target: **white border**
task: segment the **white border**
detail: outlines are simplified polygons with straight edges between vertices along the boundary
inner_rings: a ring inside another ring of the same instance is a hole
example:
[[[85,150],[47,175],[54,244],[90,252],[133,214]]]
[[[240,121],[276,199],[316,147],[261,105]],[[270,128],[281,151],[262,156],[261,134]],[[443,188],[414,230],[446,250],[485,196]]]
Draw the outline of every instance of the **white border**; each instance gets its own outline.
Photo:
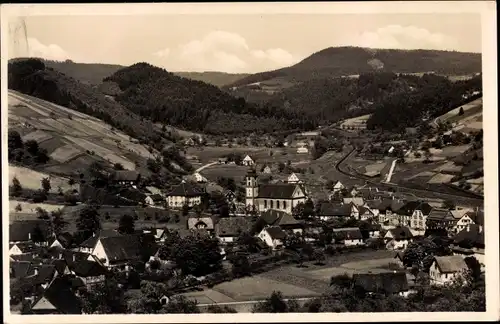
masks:
[[[498,320],[500,311],[499,302],[499,272],[498,227],[499,223],[498,186],[497,96],[496,29],[496,3],[492,1],[414,1],[410,2],[393,1],[389,2],[340,3],[250,3],[142,4],[46,4],[42,5],[24,4],[19,5],[7,4],[1,5],[1,39],[7,39],[8,31],[7,16],[57,15],[141,15],[194,14],[346,14],[458,13],[480,13],[482,24],[483,95],[484,159],[484,166],[488,175],[485,179],[485,210],[487,221],[485,228],[487,274],[486,281],[487,311],[483,313],[340,313],[298,314],[252,314],[140,315],[37,315],[23,316],[10,314],[9,300],[8,239],[9,210],[8,205],[8,181],[2,181],[3,213],[4,278],[4,323],[155,323],[168,321],[189,323],[200,322],[210,323],[217,322],[276,322],[361,321],[372,322],[381,321],[464,320]],[[2,160],[2,179],[8,179],[7,141],[7,120],[8,116],[7,91],[7,55],[6,42],[1,43],[1,84]]]

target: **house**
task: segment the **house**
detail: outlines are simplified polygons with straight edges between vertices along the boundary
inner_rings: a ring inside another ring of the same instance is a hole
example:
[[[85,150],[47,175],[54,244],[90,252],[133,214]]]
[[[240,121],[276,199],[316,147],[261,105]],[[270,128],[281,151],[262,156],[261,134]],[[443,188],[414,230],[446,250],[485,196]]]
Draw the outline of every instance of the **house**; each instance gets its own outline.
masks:
[[[226,157],[221,157],[219,158],[218,159],[218,164],[227,164],[228,162],[228,158]]]
[[[304,183],[304,182],[301,175],[296,173],[293,173],[288,177],[287,182],[291,184],[300,184]]]
[[[371,209],[367,207],[363,206],[360,206],[356,209],[358,209],[359,219],[361,220],[365,220],[374,219],[375,217],[375,215]]]
[[[229,190],[225,190],[223,194],[225,198],[227,203],[229,204],[236,203],[236,198],[237,198],[236,194],[233,191]]]
[[[388,230],[384,237],[387,242],[386,246],[388,249],[399,250],[405,250],[409,243],[413,241],[413,235],[409,228],[404,226],[398,226]]]
[[[101,237],[95,236],[89,239],[97,238],[96,242],[90,253],[103,265],[109,268],[128,271],[129,269],[129,264],[140,259],[142,244],[139,235],[135,234],[129,234],[127,235],[121,235]]]
[[[242,165],[248,166],[252,166],[256,164],[255,163],[253,159],[248,155],[246,155],[244,159],[242,161]]]
[[[319,210],[318,215],[320,220],[325,221],[344,218],[348,218],[353,217],[352,210],[352,205],[346,205],[339,203],[326,202],[321,204]]]
[[[260,238],[266,245],[274,250],[279,249],[283,247],[283,242],[286,236],[286,234],[280,227],[276,226],[269,226],[271,227],[266,227],[258,234],[258,238]]]
[[[438,285],[443,285],[451,282],[458,277],[463,276],[468,269],[467,265],[462,257],[457,255],[453,255],[449,256],[436,256],[430,268],[429,273],[431,284]]]
[[[12,279],[21,279],[35,274],[35,270],[31,265],[33,264],[29,261],[10,261],[9,264],[9,277]]]
[[[333,189],[334,194],[335,192],[339,192],[344,189],[345,189],[345,186],[339,181],[338,181],[334,184]]]
[[[369,273],[355,273],[352,278],[353,284],[353,288],[358,291],[362,291],[369,294],[375,294],[394,295],[407,296],[411,292],[408,284],[407,277],[405,272],[393,271],[395,272]]]
[[[450,210],[450,212],[455,219],[455,223],[453,226],[451,230],[454,233],[458,233],[469,225],[474,224],[474,220],[471,218],[471,214],[468,213],[473,211],[473,210],[466,208],[456,208],[452,210]]]
[[[190,207],[200,204],[201,202],[202,191],[198,188],[191,184],[184,181],[172,189],[172,191],[167,194],[167,202],[169,207],[174,208],[182,208],[182,206],[187,205]]]
[[[427,218],[433,207],[425,202],[416,200],[407,202],[398,210],[398,215],[400,219],[400,225],[407,224],[412,230],[419,231],[425,231]]]
[[[37,245],[46,246],[51,236],[53,235],[50,229],[50,222],[43,220],[38,219],[34,220],[21,220],[15,221],[9,224],[9,242],[14,244],[15,243],[27,243],[31,242]]]
[[[196,172],[195,174],[194,172],[194,177],[196,182],[201,183],[206,183],[208,181],[207,178],[202,175],[198,172]]]
[[[59,247],[65,249],[70,248],[72,245],[73,241],[73,237],[70,233],[66,232],[63,232],[52,238],[49,242],[49,248]]]
[[[406,225],[403,220],[406,219],[404,216],[401,218],[398,213],[399,209],[404,206],[405,202],[401,200],[393,198],[387,198],[382,200],[378,207],[379,213],[378,217],[379,219],[379,223],[383,224],[396,226],[399,225]]]
[[[447,231],[451,231],[456,224],[456,220],[448,209],[440,208],[433,208],[427,217],[426,225],[426,229],[435,230],[443,229]]]
[[[381,200],[379,199],[372,199],[370,200],[365,200],[365,204],[364,207],[368,208],[373,214],[377,219],[380,213],[379,209],[378,209],[381,202]]]
[[[453,241],[452,250],[455,255],[460,255],[463,257],[474,256],[478,260],[483,270],[485,266],[485,261],[484,254],[485,246],[484,233],[483,226],[475,224],[470,224],[465,228],[453,237]]]
[[[352,228],[334,228],[333,231],[333,237],[335,241],[335,243],[339,244],[343,244],[347,246],[359,245],[363,245],[364,243],[362,234],[359,228],[358,227],[354,227]]]
[[[161,206],[164,204],[165,200],[164,196],[163,196],[160,194],[150,194],[152,195],[148,195],[146,199],[146,203],[149,205],[156,206]]]
[[[247,207],[255,209],[262,212],[271,209],[280,210],[291,214],[294,207],[301,203],[305,203],[307,198],[304,188],[298,184],[281,183],[271,184],[259,184],[255,170],[251,169],[247,174],[245,179],[246,183],[246,203]]]
[[[215,233],[217,238],[223,243],[230,243],[235,242],[239,235],[242,233],[251,231],[253,223],[251,219],[247,217],[230,217],[228,218],[220,218],[218,223],[215,226]]]
[[[291,214],[282,211],[271,209],[266,210],[268,211],[262,212],[256,224],[256,228],[259,230],[264,227],[269,226],[277,226],[286,231],[290,231],[294,233],[302,233],[304,225],[301,221],[295,219]]]
[[[50,264],[54,266],[57,274],[59,276],[71,274],[71,271],[70,271],[67,263],[64,258],[60,257],[62,258],[56,259],[52,259],[50,262]]]
[[[90,260],[81,260],[74,263],[69,269],[71,273],[81,280],[85,286],[90,287],[105,281],[106,275],[108,271],[105,267],[96,260]]]
[[[82,314],[80,300],[76,295],[72,287],[71,278],[57,277],[43,293],[42,295],[35,300],[31,306],[30,313],[41,315],[44,314]]]
[[[376,238],[380,237],[381,233],[382,227],[380,224],[369,222],[367,222],[366,231],[367,229],[369,238]]]
[[[272,172],[272,170],[270,166],[266,165],[262,170],[263,173],[267,174],[271,174]]]
[[[84,241],[80,243],[78,247],[77,252],[86,253],[90,253],[94,250],[96,245],[99,240],[99,238],[102,238],[116,236],[122,235],[120,233],[114,230],[100,230],[90,237]]]
[[[152,203],[151,199],[148,199],[148,196],[139,190],[133,187],[131,188],[125,188],[119,192],[119,196],[126,199],[127,200],[134,202],[139,205],[139,204],[144,205],[144,204],[148,204],[148,202]]]
[[[38,255],[42,248],[42,247],[37,244],[30,242],[20,242],[18,243],[10,243],[9,246],[9,255],[12,257],[20,255],[29,255],[34,256]]]
[[[130,170],[117,170],[112,173],[111,178],[112,179],[110,179],[112,183],[122,185],[126,185],[134,187],[136,187],[141,178],[141,174],[136,171]]]
[[[348,197],[342,199],[344,205],[345,204],[353,204],[357,207],[364,206],[365,203],[363,197]]]
[[[301,146],[297,148],[297,153],[300,154],[308,154],[309,152],[309,151],[308,147],[304,146]]]
[[[205,230],[211,233],[214,229],[214,223],[212,218],[210,217],[189,217],[187,221],[187,228],[190,230]]]

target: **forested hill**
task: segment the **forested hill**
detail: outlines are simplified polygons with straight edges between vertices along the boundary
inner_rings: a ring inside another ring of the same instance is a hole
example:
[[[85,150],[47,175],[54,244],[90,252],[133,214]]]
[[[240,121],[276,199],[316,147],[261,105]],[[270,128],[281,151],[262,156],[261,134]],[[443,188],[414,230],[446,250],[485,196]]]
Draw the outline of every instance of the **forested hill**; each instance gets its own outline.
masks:
[[[73,78],[46,66],[40,59],[20,59],[8,63],[8,88],[26,94],[96,117],[113,126],[130,136],[153,145],[156,149],[170,143],[170,135],[163,132],[150,121],[137,115],[91,86],[80,82]]]
[[[215,72],[210,71],[206,72],[172,72],[179,76],[193,80],[202,81],[206,83],[214,85],[220,87],[233,83],[245,77],[249,76],[249,74],[230,73],[220,72]]]
[[[115,100],[132,111],[155,122],[164,123],[194,131],[216,134],[224,133],[269,132],[286,129],[309,129],[315,126],[311,122],[306,120],[299,114],[292,113],[282,108],[278,109],[268,106],[263,106],[247,103],[243,98],[235,98],[212,85],[180,77],[163,69],[144,63],[138,63],[129,67],[123,68],[103,80],[107,88],[119,88],[119,91],[114,91]]]
[[[384,49],[374,49],[355,47],[330,47],[313,54],[295,65],[277,70],[254,74],[239,80],[227,86],[227,88],[271,80],[279,78],[294,82],[300,82],[318,78],[345,76],[377,71],[403,73],[431,72],[448,75],[461,75],[477,73],[482,71],[481,54],[431,50],[406,50]]]

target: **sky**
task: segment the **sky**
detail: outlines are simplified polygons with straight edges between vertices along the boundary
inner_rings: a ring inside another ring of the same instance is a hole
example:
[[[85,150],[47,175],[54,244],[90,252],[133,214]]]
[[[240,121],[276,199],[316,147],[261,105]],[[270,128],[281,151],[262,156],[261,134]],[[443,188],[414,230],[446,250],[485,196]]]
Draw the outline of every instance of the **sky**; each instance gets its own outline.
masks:
[[[337,14],[199,15],[189,14],[185,15],[85,16],[31,16],[9,21],[9,58],[32,56],[55,60],[71,59],[76,62],[129,65],[139,62],[147,62],[173,72],[182,71],[217,71],[233,73],[252,73],[270,70],[292,65],[312,54],[327,47],[352,46],[379,48],[452,50],[481,53],[481,15],[472,13],[428,14]],[[27,34],[22,31],[23,19]]]

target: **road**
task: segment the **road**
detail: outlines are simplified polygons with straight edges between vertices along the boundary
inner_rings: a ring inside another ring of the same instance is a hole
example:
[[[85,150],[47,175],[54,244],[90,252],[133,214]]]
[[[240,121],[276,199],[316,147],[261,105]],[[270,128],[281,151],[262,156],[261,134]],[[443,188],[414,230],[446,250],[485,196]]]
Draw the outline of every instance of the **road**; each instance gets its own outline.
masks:
[[[195,173],[200,172],[204,169],[216,164],[218,164],[218,162],[213,162],[206,164],[200,167],[193,172]]]
[[[390,183],[395,167],[398,159],[394,159],[392,163],[390,169],[388,173],[385,181],[386,183]]]
[[[356,178],[377,187],[382,190],[386,190],[391,189],[403,193],[407,192],[418,196],[424,198],[432,198],[449,199],[461,204],[475,206],[480,206],[484,205],[484,199],[474,198],[470,196],[462,195],[457,195],[446,193],[441,192],[437,190],[429,190],[417,189],[395,184],[376,182],[370,180],[366,178],[359,175],[350,173],[345,171],[341,168],[342,163],[346,161],[350,157],[356,153],[356,149],[354,149],[341,159],[335,164],[335,169],[340,173],[344,175]]]

